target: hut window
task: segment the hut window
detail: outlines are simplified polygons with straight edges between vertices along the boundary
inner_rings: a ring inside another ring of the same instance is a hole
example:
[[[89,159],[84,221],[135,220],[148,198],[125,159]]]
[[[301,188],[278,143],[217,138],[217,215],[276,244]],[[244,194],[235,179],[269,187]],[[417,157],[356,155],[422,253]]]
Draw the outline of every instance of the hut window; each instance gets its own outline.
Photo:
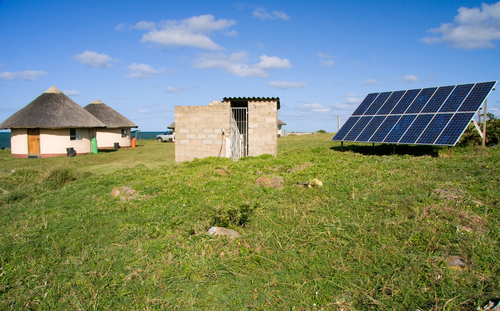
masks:
[[[70,131],[70,140],[82,140],[83,138],[83,130],[81,129],[71,128]]]
[[[127,137],[127,129],[123,128],[121,130],[121,135],[122,139],[123,137]]]

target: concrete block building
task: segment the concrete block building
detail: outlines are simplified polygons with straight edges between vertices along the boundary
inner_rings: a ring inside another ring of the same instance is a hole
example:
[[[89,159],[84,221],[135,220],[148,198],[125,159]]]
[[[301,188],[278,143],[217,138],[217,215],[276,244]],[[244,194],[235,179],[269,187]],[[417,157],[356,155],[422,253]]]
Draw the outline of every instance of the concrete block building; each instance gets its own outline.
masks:
[[[206,106],[175,106],[175,125],[176,135],[175,158],[176,162],[189,161],[195,158],[203,158],[211,156],[220,157],[229,157],[235,160],[245,156],[255,156],[266,154],[277,155],[277,148],[278,110],[280,106],[280,98],[257,98],[240,97],[236,98],[223,98],[223,101],[214,101]]]

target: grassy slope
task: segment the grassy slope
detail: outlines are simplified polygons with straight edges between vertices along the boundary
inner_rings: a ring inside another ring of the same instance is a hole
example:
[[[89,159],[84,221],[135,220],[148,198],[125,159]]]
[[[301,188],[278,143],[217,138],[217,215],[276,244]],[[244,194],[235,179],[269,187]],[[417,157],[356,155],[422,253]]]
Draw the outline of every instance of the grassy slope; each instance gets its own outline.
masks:
[[[32,159],[13,159],[5,150],[0,152],[0,309],[7,309],[177,309],[254,309],[415,310],[472,310],[497,294],[500,288],[499,257],[499,187],[500,153],[498,149],[453,148],[451,157],[446,156],[446,150],[426,147],[398,147],[396,156],[388,146],[348,146],[346,152],[339,152],[339,144],[329,141],[331,134],[280,138],[278,157],[248,157],[236,162],[212,158],[174,164],[174,145],[147,141],[139,148],[72,158]],[[226,222],[243,235],[238,239],[211,237],[204,233],[212,224]],[[139,198],[124,201],[111,197],[110,191],[117,186],[129,186],[139,191]],[[254,184],[259,176],[283,177],[284,189],[264,188]],[[467,270],[449,270],[445,260],[451,256],[461,256],[467,260]],[[323,188],[300,188],[295,182],[321,179]],[[215,172],[217,168],[227,171],[227,177]]]

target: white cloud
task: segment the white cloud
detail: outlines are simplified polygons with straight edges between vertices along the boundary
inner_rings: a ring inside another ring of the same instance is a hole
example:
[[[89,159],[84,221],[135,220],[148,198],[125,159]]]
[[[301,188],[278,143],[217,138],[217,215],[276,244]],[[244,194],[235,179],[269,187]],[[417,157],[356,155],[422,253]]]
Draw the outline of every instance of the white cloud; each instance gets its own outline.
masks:
[[[269,57],[265,55],[260,56],[261,61],[257,64],[255,65],[256,67],[261,68],[265,70],[267,69],[284,68],[288,68],[292,67],[288,59],[281,59],[276,56]]]
[[[324,58],[328,59],[333,58],[333,56],[327,53],[317,52],[319,53],[316,53],[319,58]]]
[[[124,23],[119,23],[115,28],[116,31],[120,31],[125,30],[126,26]]]
[[[140,21],[130,28],[134,29],[147,30],[151,30],[155,29],[157,24],[154,22],[152,22]]]
[[[342,103],[337,103],[331,104],[332,107],[337,110],[352,110],[353,105],[344,102]]]
[[[320,62],[322,67],[330,67],[335,65],[335,62],[332,60],[321,60],[321,62]]]
[[[272,14],[268,13],[266,8],[262,7],[255,9],[252,15],[256,18],[260,18],[261,20],[268,19],[278,19],[289,20],[290,18],[285,12],[281,11],[273,11]]]
[[[149,114],[150,112],[150,111],[142,109],[139,109],[138,112],[144,114]]]
[[[364,85],[378,85],[378,82],[374,79],[368,79],[366,80],[360,84]]]
[[[285,90],[285,89],[294,88],[305,88],[308,84],[304,82],[299,83],[295,82],[279,81],[271,81],[266,84],[269,86],[270,86]]]
[[[129,78],[140,79],[144,79],[153,77],[164,72],[164,70],[157,70],[148,65],[141,63],[142,64],[133,63],[133,64],[128,66],[128,68],[133,72],[131,73],[132,74],[125,76]]]
[[[88,50],[84,52],[73,57],[75,59],[80,61],[85,65],[97,68],[110,67],[114,66],[109,62],[117,61],[118,60],[112,58],[105,54],[99,54],[95,52],[89,51]]]
[[[233,30],[225,33],[223,34],[230,37],[231,37],[239,35],[238,34],[236,30]]]
[[[323,113],[328,112],[331,110],[329,108],[322,105],[323,104],[315,103],[306,103],[296,108],[299,110],[305,112],[319,112]]]
[[[394,78],[394,80],[399,81],[400,81],[408,83],[413,82],[417,82],[421,80],[414,75],[408,75],[398,78]]]
[[[229,55],[222,53],[201,53],[199,58],[193,62],[193,67],[199,69],[208,69],[219,68],[231,74],[242,77],[266,77],[269,75],[265,70],[281,68],[289,68],[292,66],[288,59],[281,59],[275,56],[269,57],[265,55],[260,57],[261,62],[251,65],[247,65],[248,61],[247,52],[240,52]]]
[[[74,90],[64,90],[62,91],[65,95],[70,96],[77,96],[81,95],[81,92]]]
[[[6,72],[0,73],[0,79],[7,80],[21,79],[23,80],[34,81],[38,79],[40,77],[48,75],[48,73],[43,71],[39,71],[27,70],[27,71],[20,72],[22,71],[12,72]]]
[[[327,53],[318,52],[317,55],[319,59],[320,57],[320,65],[323,67],[330,67],[335,65],[335,62],[332,60],[333,56]]]
[[[353,93],[348,93],[343,96],[347,99],[340,103],[334,103],[330,105],[332,107],[337,110],[353,110],[361,101],[357,94]]]
[[[168,86],[165,88],[165,91],[168,93],[172,93],[186,91],[187,89],[187,88],[183,86],[182,87],[178,87]]]
[[[183,46],[209,50],[223,50],[223,48],[214,42],[209,36],[213,31],[222,31],[237,23],[233,20],[222,19],[216,20],[212,15],[208,14],[207,15],[195,16],[181,21],[173,20],[162,21],[161,23],[148,22],[142,21],[137,23],[133,28],[145,30],[151,30],[142,36],[141,43],[150,42],[155,43],[161,46],[175,46],[179,47]],[[229,35],[235,35],[235,32],[228,32]]]
[[[433,37],[423,37],[420,41],[427,44],[431,44],[444,42],[455,48],[468,49],[495,48],[493,41],[500,40],[500,1],[491,5],[483,3],[481,8],[476,7],[471,9],[464,7],[459,7],[458,12],[454,19],[454,23],[442,23],[440,27],[428,30],[429,33],[433,33],[437,35]]]

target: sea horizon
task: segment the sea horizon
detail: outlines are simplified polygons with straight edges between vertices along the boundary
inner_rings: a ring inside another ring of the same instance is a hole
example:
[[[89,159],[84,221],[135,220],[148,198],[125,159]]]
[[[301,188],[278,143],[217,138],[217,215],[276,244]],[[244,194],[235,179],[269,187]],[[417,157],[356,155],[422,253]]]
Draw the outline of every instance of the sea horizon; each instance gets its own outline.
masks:
[[[11,145],[10,144],[10,130],[5,130],[0,131],[0,148],[9,149],[10,149]],[[157,135],[162,134],[166,131],[140,131],[138,135],[137,134],[137,139],[140,140],[155,139]],[[132,131],[132,137],[136,136],[136,131]]]

